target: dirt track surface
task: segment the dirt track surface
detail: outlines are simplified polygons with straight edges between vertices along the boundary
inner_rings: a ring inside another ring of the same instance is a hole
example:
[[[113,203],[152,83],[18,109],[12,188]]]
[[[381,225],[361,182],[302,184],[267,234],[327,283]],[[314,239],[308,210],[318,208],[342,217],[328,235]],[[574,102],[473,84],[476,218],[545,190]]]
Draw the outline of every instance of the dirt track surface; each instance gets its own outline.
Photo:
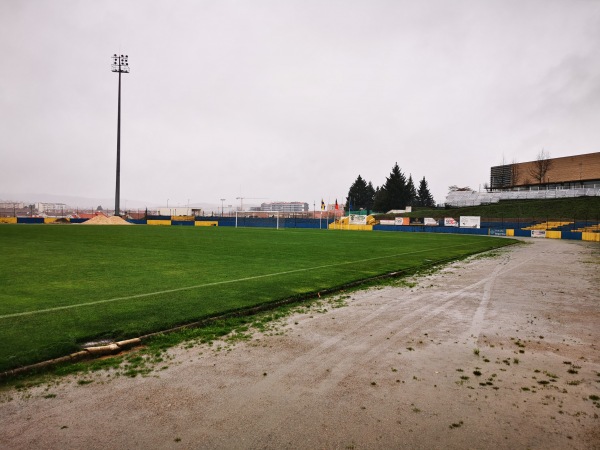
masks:
[[[55,385],[2,394],[0,406],[0,448],[14,449],[199,448],[245,449],[318,448],[408,448],[585,449],[600,447],[600,391],[600,248],[597,244],[541,239],[498,251],[499,255],[454,263],[435,273],[414,279],[416,286],[387,287],[351,293],[345,307],[333,308],[331,304],[288,317],[275,335],[255,335],[253,339],[219,351],[216,345],[173,349],[169,367],[143,378],[111,377],[98,373],[91,384],[79,385],[75,376]]]

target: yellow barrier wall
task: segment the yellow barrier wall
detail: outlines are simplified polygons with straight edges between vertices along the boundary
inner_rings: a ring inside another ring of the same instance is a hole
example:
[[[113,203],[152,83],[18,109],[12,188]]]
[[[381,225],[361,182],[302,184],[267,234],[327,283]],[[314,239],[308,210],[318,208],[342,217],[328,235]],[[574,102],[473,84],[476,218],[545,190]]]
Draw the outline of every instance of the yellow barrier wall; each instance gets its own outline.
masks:
[[[178,221],[194,221],[196,217],[192,216],[171,216],[171,220]]]
[[[218,226],[218,221],[196,221],[195,224],[195,226]]]
[[[147,224],[150,225],[171,226],[171,220],[147,220]]]
[[[600,242],[600,233],[587,232],[583,232],[582,235],[582,240],[586,241],[599,242]]]
[[[546,232],[546,238],[555,239],[561,239],[561,236],[562,232],[560,231],[553,231],[549,230],[547,231]]]
[[[16,224],[17,222],[17,218],[15,217],[0,217],[0,223],[9,224]]]
[[[49,224],[53,223],[57,221],[57,218],[51,217],[48,217],[44,218],[44,224]]]
[[[506,236],[514,236],[514,229],[506,229]]]
[[[595,224],[597,225],[588,226],[583,228],[579,228],[573,231],[580,232],[595,232],[600,231],[600,224]]]
[[[349,225],[346,223],[338,224],[340,223],[330,223],[328,228],[334,230],[351,230],[368,231],[372,231],[373,227],[373,225]]]

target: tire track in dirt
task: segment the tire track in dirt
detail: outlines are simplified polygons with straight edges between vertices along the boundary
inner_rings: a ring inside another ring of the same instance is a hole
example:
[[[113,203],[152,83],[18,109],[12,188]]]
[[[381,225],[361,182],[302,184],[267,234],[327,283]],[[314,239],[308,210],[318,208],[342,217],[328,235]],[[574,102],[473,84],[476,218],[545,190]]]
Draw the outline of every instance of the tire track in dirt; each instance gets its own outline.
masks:
[[[466,339],[470,337],[477,339],[483,327],[486,313],[496,283],[499,279],[516,270],[525,264],[528,264],[532,262],[534,258],[528,258],[523,261],[514,264],[504,270],[507,262],[503,265],[500,265],[494,269],[491,275],[485,279],[484,287],[479,304],[473,315],[470,328],[463,334],[462,339]]]
[[[437,306],[432,310],[432,302],[428,301],[416,309],[412,307],[431,297],[431,293],[427,292],[411,298],[408,302],[398,302],[397,296],[382,295],[382,291],[375,291],[365,298],[363,293],[363,302],[369,304],[376,298],[383,299],[384,303],[358,321],[351,327],[326,339],[320,344],[290,361],[286,361],[275,370],[238,395],[231,395],[228,399],[228,410],[240,411],[258,409],[262,413],[254,419],[253,426],[269,433],[274,433],[300,411],[288,410],[284,413],[271,414],[271,394],[286,385],[285,393],[287,405],[299,405],[304,394],[313,393],[318,391],[324,394],[337,385],[350,373],[353,366],[360,366],[388,349],[392,345],[399,345],[398,341],[432,318],[439,316],[453,306],[460,296],[482,285],[487,280],[480,280],[455,292],[449,293],[439,293],[434,296],[433,303]],[[219,427],[227,424],[231,418],[227,412],[214,405],[203,412]],[[375,328],[382,317],[387,317],[399,314],[399,318],[379,329]],[[328,372],[322,368],[323,361],[327,361],[332,369]],[[400,329],[394,333],[394,340],[386,340],[391,331]],[[364,334],[365,329],[373,330],[370,336],[365,339]],[[309,384],[304,376],[299,374],[312,374]],[[246,430],[246,440],[252,436],[252,430]],[[259,444],[246,441],[251,448]],[[386,342],[385,348],[380,347],[382,342]],[[411,311],[406,313],[405,308]]]
[[[406,302],[398,301],[397,295],[389,296],[390,300],[368,316],[365,320],[349,330],[335,336],[327,345],[319,346],[307,354],[305,360],[299,358],[289,365],[285,371],[277,375],[284,376],[295,373],[300,368],[310,367],[311,362],[317,362],[327,357],[334,367],[320,388],[313,385],[314,389],[326,390],[339,382],[339,377],[334,376],[336,372],[343,374],[348,372],[342,369],[356,365],[360,366],[366,364],[391,348],[404,348],[406,338],[423,329],[434,329],[436,325],[444,321],[448,312],[466,296],[471,297],[470,293],[483,286],[483,292],[475,297],[480,299],[471,319],[471,327],[456,340],[461,340],[472,335],[478,336],[494,284],[498,278],[531,261],[529,258],[507,269],[501,265],[496,267],[488,277],[453,292],[439,292],[432,296],[430,292],[419,295]],[[398,319],[390,321],[385,316],[383,327],[373,328],[381,322],[381,316],[398,315]],[[374,330],[367,338],[357,335],[357,331],[363,328]],[[420,303],[424,299],[431,300],[416,309],[411,308],[416,303]],[[472,309],[476,305],[467,305]],[[343,342],[343,346],[337,345]]]

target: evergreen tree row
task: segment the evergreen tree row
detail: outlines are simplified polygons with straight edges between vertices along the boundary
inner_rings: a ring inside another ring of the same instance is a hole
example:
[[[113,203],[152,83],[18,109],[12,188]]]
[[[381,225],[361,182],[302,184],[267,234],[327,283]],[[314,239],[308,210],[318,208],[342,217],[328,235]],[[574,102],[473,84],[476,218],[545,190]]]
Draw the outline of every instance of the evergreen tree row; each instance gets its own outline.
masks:
[[[353,211],[364,209],[370,211],[386,212],[390,210],[404,209],[408,206],[417,206],[434,207],[435,203],[434,199],[429,190],[427,181],[424,176],[420,181],[418,190],[416,189],[411,174],[407,180],[396,162],[384,184],[380,187],[374,188],[371,182],[367,182],[359,175],[350,188],[348,194],[345,207]]]

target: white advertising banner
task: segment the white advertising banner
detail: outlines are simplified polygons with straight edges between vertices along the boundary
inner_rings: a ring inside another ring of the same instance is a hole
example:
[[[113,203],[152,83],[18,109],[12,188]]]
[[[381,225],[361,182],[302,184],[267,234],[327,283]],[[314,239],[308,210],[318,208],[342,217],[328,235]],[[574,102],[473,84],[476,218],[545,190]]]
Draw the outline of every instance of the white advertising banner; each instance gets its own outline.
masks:
[[[453,218],[444,218],[444,226],[454,227],[458,227],[459,225],[458,221],[457,221]]]
[[[349,224],[354,225],[366,225],[367,223],[367,216],[364,215],[350,214],[349,219]]]
[[[438,221],[432,218],[424,218],[424,225],[427,226],[436,226],[438,225]]]
[[[546,236],[546,230],[531,230],[531,237],[534,238],[545,238]]]
[[[480,227],[480,216],[460,216],[460,227],[463,228],[475,228],[479,229]]]
[[[380,220],[380,225],[396,225],[396,224],[395,220],[387,220],[383,219],[385,220]]]

